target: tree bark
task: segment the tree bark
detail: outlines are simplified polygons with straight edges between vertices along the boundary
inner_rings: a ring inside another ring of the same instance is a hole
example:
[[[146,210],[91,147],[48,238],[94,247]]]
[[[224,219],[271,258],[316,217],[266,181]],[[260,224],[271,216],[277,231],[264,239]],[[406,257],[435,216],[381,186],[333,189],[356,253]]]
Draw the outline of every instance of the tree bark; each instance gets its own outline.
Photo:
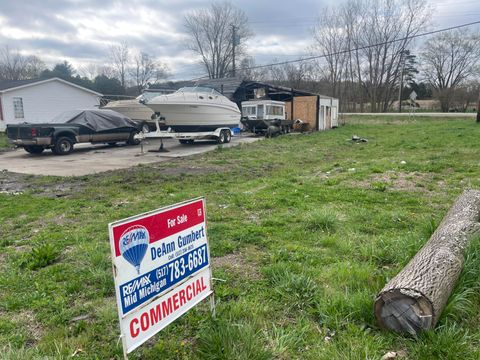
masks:
[[[389,281],[376,298],[374,309],[377,321],[381,327],[399,332],[416,335],[423,330],[428,330],[435,326],[463,268],[464,258],[464,251],[473,235],[480,231],[480,191],[466,190],[456,201],[429,240],[399,274]]]

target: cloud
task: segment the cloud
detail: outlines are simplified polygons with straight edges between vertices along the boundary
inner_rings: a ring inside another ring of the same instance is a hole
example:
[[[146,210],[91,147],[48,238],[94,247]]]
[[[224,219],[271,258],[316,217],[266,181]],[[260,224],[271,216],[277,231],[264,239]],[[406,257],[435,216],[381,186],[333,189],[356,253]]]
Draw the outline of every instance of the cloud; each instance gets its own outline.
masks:
[[[167,63],[174,74],[184,78],[190,73],[193,77],[202,72],[198,57],[184,48],[186,37],[183,21],[185,14],[194,9],[209,6],[210,2],[203,0],[132,0],[126,1],[104,0],[100,3],[96,0],[48,0],[36,1],[0,0],[0,44],[20,49],[23,53],[38,55],[51,66],[66,59],[78,67],[91,63],[102,65],[107,62],[110,46],[115,43],[127,42],[133,51],[143,51]],[[311,37],[311,29],[317,16],[325,6],[338,4],[347,0],[299,0],[292,2],[245,0],[232,0],[234,5],[244,10],[248,17],[255,36],[245,41],[250,55],[255,57],[257,64],[264,64],[276,59],[283,60],[295,58],[308,53]],[[473,21],[480,10],[474,1],[456,4],[453,0],[438,0],[436,4],[438,17],[434,16],[435,26]]]

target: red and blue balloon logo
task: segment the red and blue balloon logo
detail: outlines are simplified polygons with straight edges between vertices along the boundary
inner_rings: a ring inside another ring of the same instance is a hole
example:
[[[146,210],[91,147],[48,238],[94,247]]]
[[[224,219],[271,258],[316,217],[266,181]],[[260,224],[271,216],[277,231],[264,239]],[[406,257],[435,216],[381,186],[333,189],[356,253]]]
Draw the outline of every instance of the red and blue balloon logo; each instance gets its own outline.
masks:
[[[138,274],[140,273],[140,265],[146,253],[148,247],[149,241],[149,233],[147,229],[143,226],[139,225],[133,225],[125,230],[122,234],[119,241],[119,247],[121,255],[132,265],[134,266]]]

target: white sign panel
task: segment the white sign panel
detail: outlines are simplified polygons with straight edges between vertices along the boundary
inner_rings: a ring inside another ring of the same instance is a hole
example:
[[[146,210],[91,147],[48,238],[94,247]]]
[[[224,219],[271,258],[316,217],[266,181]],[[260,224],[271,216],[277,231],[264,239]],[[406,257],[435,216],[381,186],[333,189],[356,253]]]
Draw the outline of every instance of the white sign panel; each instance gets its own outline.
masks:
[[[116,294],[124,351],[129,353],[212,293],[210,261],[206,230],[205,201],[201,198],[164,208],[109,224],[109,229],[113,263]]]

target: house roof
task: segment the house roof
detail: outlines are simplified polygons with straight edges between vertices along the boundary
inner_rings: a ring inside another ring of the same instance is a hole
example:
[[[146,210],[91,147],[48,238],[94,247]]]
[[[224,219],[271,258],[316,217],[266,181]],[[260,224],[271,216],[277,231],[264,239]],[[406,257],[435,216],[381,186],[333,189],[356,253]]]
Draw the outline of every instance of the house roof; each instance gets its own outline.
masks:
[[[235,77],[230,78],[206,79],[197,81],[196,85],[211,87],[220,92],[231,100],[238,101],[248,100],[249,96],[248,93],[252,93],[254,89],[263,88],[268,89],[268,95],[276,100],[280,100],[283,101],[292,97],[293,96],[317,96],[318,94],[310,92],[262,82],[245,80]]]
[[[39,82],[38,81],[38,79],[31,79],[27,80],[10,80],[0,81],[0,91],[6,90],[19,87],[33,83]]]
[[[93,94],[98,96],[102,96],[102,94],[94,91],[73,83],[57,77],[46,79],[39,79],[17,80],[13,81],[9,80],[5,81],[0,81],[0,93],[8,92],[11,91],[31,86],[39,85],[45,83],[54,81],[58,81],[65,84]]]

